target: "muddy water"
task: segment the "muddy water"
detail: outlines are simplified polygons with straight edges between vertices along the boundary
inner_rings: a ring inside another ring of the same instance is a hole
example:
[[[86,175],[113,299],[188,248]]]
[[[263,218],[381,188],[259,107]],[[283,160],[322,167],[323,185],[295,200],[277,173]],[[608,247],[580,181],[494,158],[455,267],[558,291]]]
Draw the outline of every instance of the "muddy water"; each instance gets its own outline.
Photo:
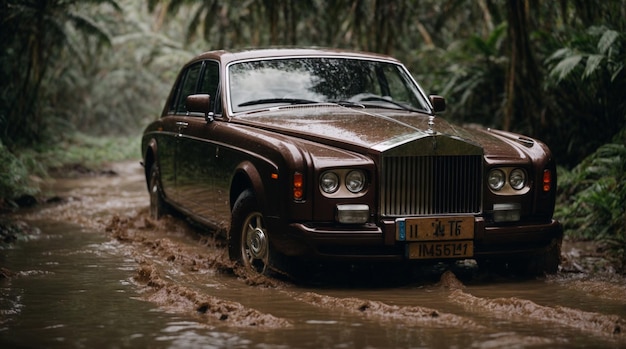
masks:
[[[208,348],[226,347],[301,348],[525,348],[626,347],[626,281],[618,276],[585,272],[563,273],[546,279],[524,280],[507,275],[494,275],[483,272],[470,262],[456,265],[422,268],[405,277],[388,268],[383,275],[379,269],[332,266],[318,269],[310,282],[296,284],[283,280],[249,277],[228,260],[223,242],[179,218],[169,217],[157,222],[148,217],[148,200],[139,165],[135,163],[120,163],[111,168],[117,174],[59,179],[49,184],[49,192],[63,200],[12,216],[34,228],[20,240],[0,248],[0,267],[9,277],[0,280],[0,347],[89,348],[93,347]]]

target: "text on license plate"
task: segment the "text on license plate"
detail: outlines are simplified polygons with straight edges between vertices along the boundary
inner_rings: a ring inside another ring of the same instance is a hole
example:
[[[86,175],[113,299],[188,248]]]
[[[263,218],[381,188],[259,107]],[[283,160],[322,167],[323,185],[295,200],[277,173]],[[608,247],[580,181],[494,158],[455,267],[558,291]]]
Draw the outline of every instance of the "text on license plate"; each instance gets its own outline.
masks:
[[[396,239],[399,241],[433,241],[456,240],[466,240],[474,238],[474,217],[470,216],[444,216],[440,217],[428,217],[402,218],[396,220]]]
[[[410,243],[408,246],[408,258],[413,259],[425,259],[448,258],[467,258],[473,256],[473,241],[467,241],[433,242],[420,242]]]

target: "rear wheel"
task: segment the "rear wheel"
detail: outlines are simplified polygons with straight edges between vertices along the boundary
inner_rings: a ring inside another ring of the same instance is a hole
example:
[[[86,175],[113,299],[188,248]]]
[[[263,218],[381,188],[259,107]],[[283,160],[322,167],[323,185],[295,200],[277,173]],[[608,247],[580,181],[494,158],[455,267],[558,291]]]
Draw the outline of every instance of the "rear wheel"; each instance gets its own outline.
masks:
[[[160,175],[158,167],[155,162],[151,167],[148,185],[150,198],[150,213],[151,217],[155,219],[159,219],[168,213],[168,207],[166,203],[163,198],[163,193],[160,180]]]

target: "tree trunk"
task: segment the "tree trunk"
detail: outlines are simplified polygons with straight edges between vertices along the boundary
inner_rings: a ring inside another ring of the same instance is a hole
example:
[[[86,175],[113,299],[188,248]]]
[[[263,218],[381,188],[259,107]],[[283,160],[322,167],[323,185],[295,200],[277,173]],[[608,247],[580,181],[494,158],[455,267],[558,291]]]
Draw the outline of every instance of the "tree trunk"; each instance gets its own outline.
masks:
[[[502,125],[503,130],[510,130],[514,123],[524,132],[531,134],[537,132],[537,117],[541,112],[540,76],[530,42],[529,13],[529,0],[509,0],[507,4],[508,30],[510,50],[509,55],[509,67],[507,75],[506,92],[506,100],[504,109],[504,119]]]

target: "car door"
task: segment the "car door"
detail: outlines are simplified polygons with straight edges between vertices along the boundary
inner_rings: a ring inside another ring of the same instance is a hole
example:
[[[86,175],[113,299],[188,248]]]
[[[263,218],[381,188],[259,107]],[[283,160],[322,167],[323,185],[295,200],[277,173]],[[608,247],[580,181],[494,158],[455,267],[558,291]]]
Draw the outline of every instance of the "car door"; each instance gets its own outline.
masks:
[[[188,67],[181,73],[175,89],[175,92],[170,101],[166,115],[163,119],[163,134],[165,135],[159,142],[159,162],[161,170],[161,179],[165,194],[169,201],[184,209],[191,209],[180,194],[181,182],[185,184],[185,171],[181,172],[179,166],[180,146],[181,138],[189,124],[185,102],[186,96],[195,93],[198,80],[202,67],[202,63],[197,63]]]
[[[166,106],[164,114],[161,119],[161,131],[157,137],[158,157],[158,161],[160,172],[160,177],[164,194],[168,201],[180,207],[183,207],[178,195],[177,176],[177,156],[179,139],[182,131],[188,125],[184,100],[184,96],[195,91],[197,80],[201,70],[201,64],[195,64],[186,68],[180,73]]]
[[[197,216],[207,223],[214,224],[219,220],[214,211],[216,200],[218,200],[218,193],[215,183],[216,174],[219,170],[216,159],[220,154],[212,136],[214,130],[221,121],[207,121],[203,115],[192,113],[185,120],[186,124],[179,138],[177,154],[177,192],[183,205],[191,210]],[[209,94],[211,103],[210,108],[215,116],[218,111],[219,100],[217,94],[219,83],[219,64],[214,61],[205,61],[202,65],[202,71],[198,78],[198,82],[194,94]]]

